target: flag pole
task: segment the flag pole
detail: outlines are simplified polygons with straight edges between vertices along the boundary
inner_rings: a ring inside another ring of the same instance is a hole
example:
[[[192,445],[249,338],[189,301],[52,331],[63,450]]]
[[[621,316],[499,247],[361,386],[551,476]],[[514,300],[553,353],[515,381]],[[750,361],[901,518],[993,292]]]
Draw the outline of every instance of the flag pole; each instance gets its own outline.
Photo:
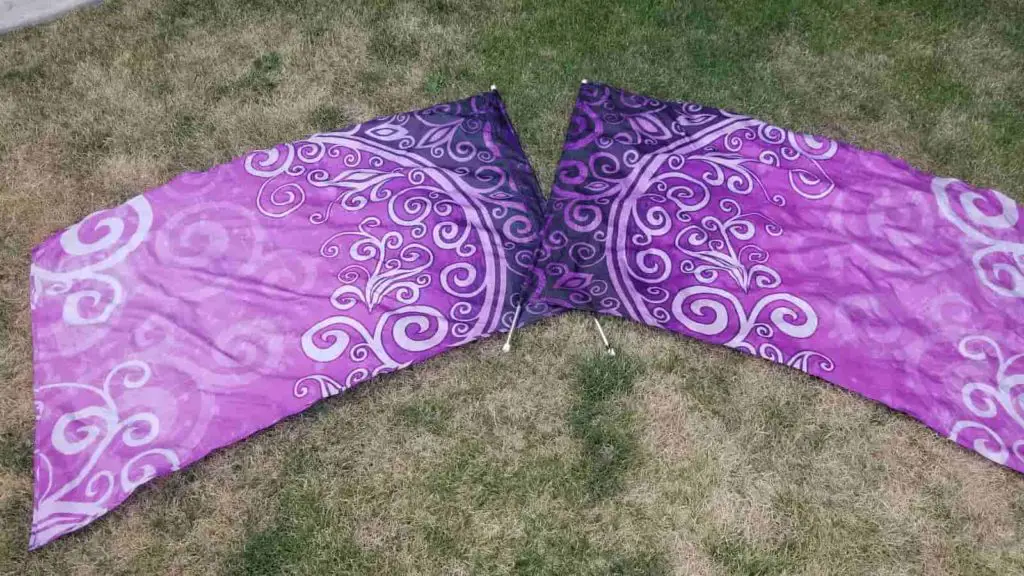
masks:
[[[610,344],[607,338],[602,326],[595,316],[593,319],[599,333],[601,339],[605,347],[606,354],[610,356],[615,356],[616,354],[615,350]]]
[[[507,335],[507,337],[502,349],[503,353],[508,353],[511,349],[511,342],[513,334],[516,329],[521,310],[522,304],[518,304],[516,307],[511,327]]]

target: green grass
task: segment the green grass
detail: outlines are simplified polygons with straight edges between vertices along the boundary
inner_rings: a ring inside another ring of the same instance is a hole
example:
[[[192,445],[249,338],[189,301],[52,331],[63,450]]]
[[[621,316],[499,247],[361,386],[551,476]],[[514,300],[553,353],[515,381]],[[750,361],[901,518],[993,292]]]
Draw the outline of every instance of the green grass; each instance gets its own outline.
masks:
[[[660,96],[721,106],[901,156],[920,167],[1024,197],[1024,5],[1015,0],[693,1],[378,1],[113,0],[42,26],[0,36],[0,382],[0,573],[203,573],[650,574],[1024,574],[1024,479],[953,445],[903,416],[779,366],[616,320],[605,324],[621,356],[604,357],[589,318],[574,313],[522,330],[511,355],[489,340],[364,385],[146,488],[93,526],[31,554],[25,552],[31,505],[32,376],[28,313],[28,249],[51,233],[186,170],[204,169],[250,149],[484,90],[497,83],[545,188],[550,183],[578,82],[585,77]]]
[[[346,529],[322,502],[322,496],[312,491],[289,486],[279,494],[276,510],[267,527],[247,535],[238,558],[230,558],[224,567],[224,572],[233,573],[271,576],[301,569],[309,573],[363,573],[376,569],[375,555],[365,551],[354,541],[350,529]]]
[[[621,354],[613,357],[606,355],[585,358],[576,366],[575,383],[576,399],[569,415],[570,428],[574,437],[582,444],[582,473],[584,478],[587,498],[602,498],[617,492],[621,487],[623,476],[635,465],[638,458],[638,449],[634,429],[634,415],[631,410],[615,401],[632,391],[639,369],[639,363]]]
[[[336,130],[352,123],[349,120],[342,109],[336,106],[326,105],[320,105],[313,110],[310,114],[309,120],[311,125],[315,127],[318,131],[326,132]]]
[[[271,51],[261,55],[252,62],[248,71],[241,77],[229,83],[218,87],[215,92],[218,98],[229,98],[237,101],[248,102],[269,97],[277,87],[281,76],[282,58],[279,53]]]

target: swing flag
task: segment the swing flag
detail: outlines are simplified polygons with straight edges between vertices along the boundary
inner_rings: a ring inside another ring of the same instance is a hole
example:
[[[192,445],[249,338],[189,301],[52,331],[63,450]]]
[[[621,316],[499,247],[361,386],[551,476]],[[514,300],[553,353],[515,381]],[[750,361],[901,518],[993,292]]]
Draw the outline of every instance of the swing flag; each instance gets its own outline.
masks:
[[[699,104],[661,101],[597,83],[581,85],[548,206],[537,263],[538,287],[534,298],[550,305],[618,316],[745,352],[810,373],[912,416],[946,437],[1001,464],[1024,473],[1024,220],[1020,206],[1004,194],[922,172],[887,155],[774,126],[756,119]]]
[[[119,504],[136,488],[374,376],[401,369],[458,346],[533,320],[550,312],[543,304],[525,305],[538,238],[541,199],[536,180],[496,91],[459,101],[392,116],[251,153],[201,173],[185,174],[120,206],[95,213],[37,246],[32,252],[31,289],[36,426],[35,481],[31,549],[84,526]]]

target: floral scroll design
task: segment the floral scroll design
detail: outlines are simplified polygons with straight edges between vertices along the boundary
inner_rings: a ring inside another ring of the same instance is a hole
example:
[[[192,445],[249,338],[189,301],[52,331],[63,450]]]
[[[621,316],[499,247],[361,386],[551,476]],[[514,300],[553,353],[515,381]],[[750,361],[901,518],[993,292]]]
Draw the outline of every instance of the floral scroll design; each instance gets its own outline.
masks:
[[[767,211],[743,212],[740,207],[742,199],[758,192],[774,207],[784,207],[793,197],[808,201],[824,199],[835,191],[835,183],[825,166],[840,150],[836,141],[790,131],[749,117],[691,103],[662,102],[599,85],[587,85],[581,91],[554,187],[551,209],[563,226],[547,226],[539,259],[553,300],[615,314],[633,314],[624,294],[606,294],[597,288],[605,266],[614,275],[619,266],[645,301],[656,307],[651,314],[661,322],[669,318],[662,305],[671,296],[660,286],[671,271],[671,257],[664,251],[651,247],[652,238],[672,232],[676,237],[675,249],[686,257],[680,270],[706,285],[716,281],[720,273],[732,277],[743,292],[780,287],[782,280],[769,262],[769,254],[757,243],[757,235],[782,236],[783,230]],[[626,236],[617,207],[625,203],[630,225],[638,229],[626,238],[635,250],[635,262],[609,262],[610,248]],[[560,280],[568,262],[593,278],[575,289]],[[699,217],[713,203],[727,214],[723,216]]]
[[[999,464],[1006,464],[1012,452],[1019,460],[1024,460],[1024,439],[1016,439],[1010,443],[989,425],[980,421],[1009,420],[1017,425],[1018,437],[1024,432],[1024,353],[1007,356],[996,341],[986,336],[973,335],[963,338],[959,344],[959,351],[964,358],[976,361],[986,361],[994,358],[998,364],[994,382],[970,382],[963,387],[961,393],[963,403],[969,412],[979,419],[956,421],[948,437],[955,442],[969,430],[973,430],[983,435],[971,441],[971,448]]]
[[[359,224],[358,231],[338,233],[327,239],[321,247],[320,254],[331,259],[342,253],[338,243],[344,239],[355,238],[348,243],[348,255],[355,262],[340,270],[338,277],[342,284],[331,295],[331,304],[340,314],[322,320],[308,330],[301,338],[302,348],[307,357],[318,362],[332,362],[347,353],[351,360],[362,363],[372,354],[380,364],[373,371],[363,368],[354,369],[342,384],[325,375],[313,375],[302,378],[295,385],[295,395],[300,398],[305,396],[311,383],[319,384],[322,396],[335,395],[369,377],[396,370],[409,364],[397,361],[384,344],[388,340],[403,350],[415,352],[427,350],[441,343],[449,333],[449,317],[433,307],[418,304],[421,289],[430,285],[432,277],[428,270],[434,264],[434,254],[426,245],[410,242],[399,232],[392,230],[376,236],[371,231],[382,224],[377,217],[367,217]],[[391,299],[399,305],[382,314],[373,329],[368,328],[350,313],[356,306],[371,312],[387,298]],[[459,263],[443,268],[440,274],[442,288],[450,290],[452,279],[462,270]],[[461,279],[471,284],[476,280],[475,269]],[[459,323],[453,332],[467,332],[469,324]],[[352,343],[351,331],[359,336],[362,342]]]
[[[128,226],[124,217],[110,211],[101,211],[70,227],[59,236],[58,242],[67,258],[78,258],[85,263],[71,270],[52,270],[33,262],[30,272],[32,284],[31,304],[34,309],[42,297],[51,296],[63,297],[62,319],[66,324],[76,326],[106,323],[126,297],[120,279],[110,271],[123,261],[146,240],[153,221],[152,208],[144,196],[136,196],[124,205],[135,213],[135,229],[129,234],[125,234]],[[82,239],[83,226],[91,223],[94,230],[102,230],[103,234],[98,239],[88,240]]]
[[[390,295],[403,304],[411,304],[419,299],[420,289],[429,285],[432,277],[425,271],[434,263],[434,255],[427,246],[419,243],[406,243],[405,237],[397,231],[386,232],[379,237],[373,235],[371,230],[381,226],[380,218],[368,217],[359,224],[357,231],[337,233],[326,240],[320,248],[321,255],[330,258],[337,257],[341,252],[339,245],[342,241],[348,241],[350,257],[356,262],[340,270],[338,277],[342,284],[332,295],[331,301],[338,310],[347,310],[361,302],[370,312]],[[372,266],[365,266],[363,262],[370,262]]]
[[[54,467],[47,452],[37,449],[35,453],[37,487],[34,509],[33,530],[30,539],[31,548],[44,543],[56,536],[80,528],[105,513],[124,498],[116,494],[126,495],[158,474],[154,460],[163,461],[165,470],[177,470],[180,466],[179,456],[171,450],[162,448],[145,448],[154,442],[160,433],[160,422],[153,412],[140,411],[127,415],[122,414],[117,405],[114,388],[137,389],[147,384],[152,374],[149,365],[142,361],[130,360],[113,367],[100,386],[75,382],[65,382],[40,386],[36,391],[38,398],[45,398],[48,390],[61,391],[92,396],[100,402],[61,415],[54,424],[46,443],[59,455],[71,457],[85,455],[87,459],[76,476],[63,485],[54,485]],[[44,400],[36,400],[37,419],[48,409]],[[120,456],[132,454],[126,461],[121,461]]]
[[[779,333],[791,338],[804,339],[812,337],[818,327],[818,316],[808,302],[790,293],[778,292],[763,296],[748,311],[737,297],[730,292],[716,287],[696,285],[686,288],[677,293],[671,305],[673,316],[682,323],[685,328],[700,335],[727,339],[721,344],[736,349],[804,371],[814,367],[826,372],[834,370],[834,363],[829,357],[812,350],[801,350],[789,357],[776,345],[770,342],[755,343],[751,341],[752,335],[768,341]]]
[[[961,191],[955,202],[951,194],[951,188],[964,186],[959,180],[944,178],[933,178],[932,191],[937,200],[940,212],[944,218],[953,224],[977,247],[972,256],[972,262],[978,277],[987,288],[998,295],[1011,298],[1024,298],[1024,243],[1000,238],[999,232],[1012,232],[1020,220],[1019,207],[1013,200],[997,191],[991,190],[984,194],[972,191]],[[985,214],[983,208],[996,209],[995,214]],[[964,216],[958,214],[954,204],[959,204]]]
[[[358,381],[365,378],[368,375],[361,373],[355,377],[350,377],[349,381],[341,383],[327,375],[321,374],[315,374],[306,376],[296,381],[293,387],[293,393],[296,398],[305,398],[312,390],[319,393],[319,398],[326,398],[340,394],[358,383]]]
[[[701,182],[707,186],[718,187],[724,186],[732,194],[747,195],[757,189],[772,203],[781,207],[787,204],[786,196],[776,193],[772,193],[754,169],[758,165],[784,170],[791,191],[808,200],[819,200],[825,198],[835,190],[835,184],[822,164],[835,156],[838,150],[838,142],[806,134],[798,133],[759,121],[733,129],[726,133],[719,146],[707,146],[686,156],[689,161],[703,164],[707,168],[699,174]],[[749,143],[763,148],[754,156],[742,150]]]
[[[784,235],[783,226],[773,216],[773,210],[792,201],[818,202],[836,192],[836,183],[825,168],[841,149],[837,142],[780,128],[746,116],[685,102],[664,102],[599,85],[582,86],[557,173],[539,263],[544,275],[546,300],[632,318],[655,326],[677,322],[684,328],[734,348],[806,371],[829,372],[835,368],[832,358],[804,347],[783,351],[783,342],[811,339],[818,329],[818,316],[808,302],[785,288],[784,278],[772,264],[763,240]],[[690,286],[670,286],[680,275],[694,279]]]
[[[725,129],[714,144],[689,152],[679,149],[664,159],[664,169],[651,178],[643,197],[654,205],[632,202],[629,222],[639,231],[629,237],[635,250],[635,260],[622,263],[636,293],[653,320],[662,324],[673,318],[689,330],[708,337],[725,338],[724,345],[805,371],[831,372],[835,366],[831,358],[815,350],[805,349],[788,354],[770,340],[779,336],[798,339],[812,338],[818,327],[818,316],[807,301],[787,291],[778,291],[783,285],[783,277],[769,264],[770,254],[757,240],[760,233],[781,238],[784,228],[765,212],[744,210],[740,200],[759,189],[772,208],[786,206],[786,196],[776,187],[769,187],[753,167],[760,165],[784,169],[789,190],[806,201],[822,200],[836,189],[822,163],[835,155],[838,144],[758,122]],[[673,246],[684,258],[676,265],[681,273],[691,276],[699,283],[676,292],[667,311],[670,294],[660,285],[669,278],[673,259],[666,251],[650,247],[653,237],[673,233]],[[723,277],[734,285],[736,292],[756,297],[751,306],[722,285]],[[715,198],[719,214],[707,213]],[[758,154],[743,148],[749,144],[756,147]]]
[[[600,136],[593,139],[597,148],[586,158],[564,157],[558,167],[554,207],[561,209],[561,216],[571,230],[590,231],[598,229],[606,217],[605,211],[599,208],[614,202],[614,197],[628,194],[628,183],[646,158],[662,157],[670,170],[652,178],[651,191],[678,205],[680,214],[691,213],[707,204],[716,190],[723,190],[737,196],[747,196],[758,191],[774,205],[781,207],[787,204],[787,197],[766,184],[761,173],[766,170],[781,171],[790,191],[804,200],[821,200],[835,191],[835,183],[823,165],[838,152],[838,142],[806,134],[798,133],[751,118],[687,103],[682,104],[671,130],[664,129],[665,135],[677,140],[652,154],[641,154],[634,147],[644,138],[619,132],[612,137]],[[643,122],[625,114],[616,114],[629,119],[629,126],[664,126],[655,113],[643,111]],[[700,127],[705,137],[697,142],[685,131]],[[580,116],[599,116],[585,107]],[[591,142],[584,136],[577,135],[577,144]],[[604,123],[595,121],[598,129],[608,125],[607,118]]]
[[[425,351],[440,345],[449,335],[469,339],[482,328],[486,310],[472,304],[473,298],[488,289],[487,272],[470,264],[467,259],[477,253],[477,233],[470,219],[459,217],[458,211],[476,210],[431,180],[423,168],[388,167],[384,158],[341,133],[317,135],[304,141],[250,154],[245,163],[246,172],[264,179],[255,199],[258,211],[270,218],[288,218],[307,202],[307,187],[326,190],[335,197],[325,207],[311,212],[306,218],[313,225],[327,224],[335,210],[350,214],[359,212],[374,203],[386,206],[387,225],[377,216],[365,216],[354,229],[335,233],[323,240],[318,253],[326,259],[343,258],[350,262],[338,272],[339,284],[329,299],[337,313],[311,326],[300,338],[301,349],[312,361],[326,363],[345,357],[361,365],[373,358],[374,367],[356,367],[340,380],[322,373],[308,375],[294,382],[293,395],[302,399],[315,390],[322,397],[334,396],[370,377],[408,366],[396,353]],[[403,126],[384,123],[367,131],[374,138],[428,150],[433,157],[448,151],[467,161],[474,156],[468,148],[452,141],[459,127],[436,127],[422,143],[408,141],[409,133]],[[420,302],[421,291],[436,281],[444,292],[460,299],[447,313]],[[453,251],[461,260],[434,271],[437,250]],[[309,165],[327,158],[337,160],[337,171]],[[514,237],[518,224],[514,217],[507,219],[506,234]],[[372,326],[365,323],[366,314],[374,314]],[[498,179],[490,183],[499,187],[504,180]]]
[[[680,270],[685,273],[692,274],[700,283],[709,284],[717,280],[720,272],[727,273],[745,293],[750,292],[752,283],[758,288],[770,289],[780,286],[781,278],[778,272],[767,264],[770,255],[763,249],[752,242],[738,247],[738,243],[752,240],[758,230],[754,219],[764,220],[764,231],[771,236],[780,236],[783,230],[774,220],[758,212],[745,213],[735,200],[724,198],[719,203],[720,209],[730,216],[724,220],[714,216],[704,216],[699,222],[686,227],[675,236],[675,247],[691,258],[681,261]]]
[[[385,201],[391,198],[392,190],[386,187],[388,183],[407,176],[400,170],[387,171],[380,168],[385,164],[383,158],[368,153],[364,164],[364,152],[346,145],[346,140],[323,135],[308,141],[290,143],[253,153],[246,157],[244,166],[247,173],[265,179],[257,192],[256,203],[257,210],[266,217],[278,219],[287,217],[302,207],[307,200],[305,187],[295,178],[304,177],[307,185],[336,192],[336,199],[322,212],[316,212],[309,216],[310,223],[321,224],[328,221],[335,206],[350,210],[360,210],[372,201]],[[324,169],[310,166],[326,159],[339,159],[344,169],[333,175]]]
[[[446,158],[459,162],[479,161],[485,163],[493,162],[497,157],[490,149],[483,148],[473,141],[472,135],[489,130],[489,125],[477,118],[458,115],[446,116],[445,112],[458,112],[458,107],[453,104],[446,105],[442,104],[424,111],[396,115],[385,118],[383,122],[366,130],[366,135],[376,140],[394,143],[401,150],[424,150],[434,159]],[[418,136],[406,125],[414,119],[416,128],[423,129],[422,133]],[[446,121],[441,118],[452,118]]]

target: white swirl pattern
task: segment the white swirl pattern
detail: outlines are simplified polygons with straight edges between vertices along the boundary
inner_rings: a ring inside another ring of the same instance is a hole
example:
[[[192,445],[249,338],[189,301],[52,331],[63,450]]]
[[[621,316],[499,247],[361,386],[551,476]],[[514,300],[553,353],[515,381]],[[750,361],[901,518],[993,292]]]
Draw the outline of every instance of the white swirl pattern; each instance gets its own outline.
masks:
[[[752,282],[759,288],[777,288],[781,283],[781,278],[776,270],[766,264],[769,256],[765,250],[755,244],[746,244],[736,249],[735,241],[750,241],[758,229],[751,217],[756,217],[766,220],[765,232],[773,236],[782,235],[782,229],[774,221],[760,213],[744,213],[738,203],[726,197],[720,201],[721,210],[731,216],[724,220],[709,215],[701,218],[700,223],[687,226],[676,235],[675,246],[693,260],[683,260],[680,268],[682,272],[692,274],[700,283],[709,284],[716,281],[720,271],[728,273],[745,293],[750,291]]]
[[[100,402],[60,415],[53,428],[48,442],[55,451],[64,456],[86,455],[86,460],[72,479],[60,485],[53,485],[56,475],[50,458],[38,448],[35,453],[37,479],[44,482],[42,491],[37,493],[30,546],[85,525],[105,513],[120,500],[110,501],[115,492],[129,493],[156,475],[156,468],[144,460],[156,458],[164,460],[173,471],[180,466],[178,455],[172,450],[163,448],[145,448],[153,443],[160,434],[160,421],[153,412],[140,411],[124,416],[118,408],[114,385],[128,390],[140,388],[149,382],[152,375],[149,365],[142,361],[128,360],[112,368],[101,386],[75,382],[63,382],[39,386],[36,393],[44,398],[51,392],[66,390],[94,397]],[[117,471],[98,466],[115,444],[119,442],[118,452],[131,455]],[[49,408],[44,400],[37,400],[36,410],[40,414]]]
[[[437,160],[450,163],[493,162],[497,158],[488,139],[491,128],[471,116],[448,115],[449,120],[437,123],[431,114],[417,113],[384,118],[373,126],[311,136],[307,140],[252,153],[243,162],[247,173],[264,179],[256,197],[256,209],[267,218],[279,219],[291,216],[317,198],[306,220],[313,225],[347,226],[353,215],[362,214],[353,229],[334,232],[321,240],[320,256],[344,261],[337,275],[340,283],[329,299],[332,307],[340,313],[318,321],[301,336],[301,348],[308,358],[322,364],[345,358],[352,366],[340,377],[312,374],[295,381],[294,396],[302,398],[315,388],[323,397],[334,395],[371,376],[401,368],[412,362],[399,356],[466,342],[512,319],[494,307],[520,296],[503,293],[506,270],[527,272],[532,266],[532,252],[526,249],[537,236],[525,207],[507,193],[508,175],[504,169],[487,167],[437,170]],[[425,288],[450,297],[449,307],[442,310],[422,297]],[[501,246],[490,245],[498,222],[505,241]],[[414,120],[427,128],[415,135],[410,127]],[[411,153],[426,150],[426,159]],[[403,154],[388,152],[397,146]],[[484,133],[483,147],[477,137]]]
[[[806,371],[810,366],[809,362],[814,359],[818,360],[816,367],[828,372],[835,368],[832,360],[819,352],[811,350],[799,350],[789,358],[779,347],[769,342],[764,342],[758,345],[750,341],[751,334],[768,341],[778,332],[792,339],[807,339],[814,335],[818,327],[818,318],[812,307],[804,300],[792,294],[783,292],[774,293],[761,297],[748,312],[740,300],[730,292],[716,287],[698,285],[684,289],[677,293],[672,302],[672,314],[686,329],[703,336],[726,337],[723,345]]]
[[[336,232],[322,241],[319,255],[330,260],[343,255],[352,262],[338,271],[339,286],[330,297],[331,306],[343,314],[327,317],[308,329],[301,337],[301,349],[314,362],[329,363],[345,357],[353,363],[342,383],[322,373],[305,376],[294,383],[294,395],[301,399],[315,383],[322,397],[333,396],[367,378],[406,367],[410,362],[398,360],[388,344],[406,352],[421,352],[439,345],[450,334],[468,339],[482,332],[488,317],[467,302],[457,302],[447,313],[429,305],[418,304],[422,290],[434,283],[447,294],[465,296],[460,290],[470,287],[472,295],[497,288],[487,281],[503,263],[491,258],[478,281],[475,269],[452,278],[460,265],[448,266],[439,274],[433,271],[436,250],[452,251],[462,258],[473,256],[481,239],[468,218],[452,218],[459,211],[472,211],[487,219],[468,202],[435,185],[422,168],[384,169],[388,161],[382,154],[353,139],[334,135],[317,135],[308,142],[286,145],[284,154],[275,149],[255,153],[246,158],[245,167],[250,174],[268,179],[257,194],[257,209],[270,218],[283,218],[297,211],[308,199],[304,185],[331,190],[334,198],[323,211],[315,211],[307,218],[312,225],[329,223],[335,206],[347,213],[358,213],[377,203],[385,203],[388,220],[386,227],[378,216],[365,216],[353,231]],[[389,297],[399,306],[374,316],[374,324],[370,327],[351,314],[356,306],[371,314]],[[322,168],[311,168],[291,161],[317,162],[323,158],[341,158],[341,170],[332,175]],[[404,128],[387,132],[376,131],[375,136],[405,141]],[[274,182],[279,175],[305,176],[304,181]],[[452,327],[448,317],[474,321],[473,325],[461,321]],[[375,358],[376,367],[369,369],[360,364]],[[264,197],[269,183],[276,186]],[[431,245],[409,240],[430,240]]]
[[[767,247],[781,245],[784,218],[796,209],[779,210],[791,201],[818,202],[831,197],[837,186],[825,168],[841,148],[837,142],[786,130],[749,117],[692,103],[662,101],[599,84],[581,86],[556,175],[538,263],[546,302],[631,318],[644,323],[694,335],[820,375],[836,368],[831,357],[800,342],[813,337],[820,318],[810,303],[786,284]]]
[[[51,270],[34,263],[30,270],[32,285],[32,304],[35,308],[42,296],[64,296],[64,305],[62,311],[63,321],[69,325],[77,326],[106,323],[125,298],[124,288],[118,276],[107,272],[122,262],[144,242],[151,228],[153,219],[152,208],[144,196],[137,196],[118,209],[94,213],[78,224],[72,226],[59,236],[59,245],[69,255],[82,258],[86,263],[69,270]],[[100,238],[90,241],[82,239],[83,224],[95,222],[93,227],[104,231]],[[131,209],[135,215],[135,229],[125,238],[126,224],[124,216],[114,213],[125,208]]]
[[[806,201],[822,200],[834,190],[834,184],[821,163],[835,156],[837,144],[748,119],[744,124],[725,123],[721,130],[708,129],[703,140],[717,145],[696,142],[690,147],[675,145],[670,154],[653,155],[646,169],[646,187],[619,196],[626,214],[608,236],[605,249],[615,251],[616,242],[625,243],[627,250],[618,250],[619,262],[610,262],[610,268],[624,270],[621,280],[640,317],[663,325],[672,318],[697,335],[726,338],[723,345],[806,371],[832,372],[834,360],[817,350],[803,349],[787,353],[771,341],[778,333],[793,339],[812,338],[818,326],[818,316],[807,301],[787,291],[773,291],[783,287],[783,277],[768,262],[771,254],[756,242],[761,231],[771,237],[781,237],[785,231],[772,217],[760,212],[745,212],[739,200],[759,188],[774,207],[786,206],[785,196],[769,190],[748,164],[764,164],[778,169],[785,162],[807,161],[811,169],[798,164],[787,168],[790,190]],[[676,265],[679,272],[693,276],[699,284],[678,291],[672,298],[670,311],[663,308],[670,295],[660,286],[672,273],[673,254],[650,246],[655,237],[674,233],[673,247],[685,257]],[[741,300],[721,286],[720,273],[726,274],[742,294],[759,296],[748,311]],[[712,198],[723,190],[735,196],[719,198],[716,204],[723,217],[708,213]],[[751,142],[764,149],[754,159],[740,152],[744,145]],[[668,202],[673,207],[676,224],[660,205]],[[694,175],[695,166],[706,166]],[[628,228],[640,231],[629,236]]]
[[[967,410],[978,418],[973,420],[959,420],[953,426],[949,434],[951,440],[956,441],[970,431],[982,434],[971,441],[971,448],[999,464],[1006,464],[1012,452],[1017,459],[1024,460],[1024,440],[1018,440],[1008,443],[1002,435],[981,420],[1006,422],[1007,418],[1017,426],[1013,436],[1019,439],[1024,433],[1024,353],[1007,356],[996,341],[986,336],[973,335],[961,340],[958,347],[960,354],[965,358],[976,361],[995,359],[997,365],[994,384],[989,382],[970,382],[962,388],[962,401]]]
[[[986,287],[996,294],[1010,298],[1024,298],[1024,243],[1000,239],[984,229],[999,232],[1012,230],[1018,223],[1020,218],[1018,206],[1012,199],[995,190],[989,190],[986,196],[975,192],[965,191],[960,194],[957,202],[951,197],[951,188],[963,184],[958,180],[946,178],[935,178],[932,182],[932,192],[937,200],[940,212],[946,219],[957,227],[976,248],[971,259],[979,279]],[[994,208],[998,210],[993,214],[987,214],[983,208]],[[966,218],[962,217],[956,209],[958,203]]]
[[[356,262],[373,261],[372,269],[356,263],[347,266],[340,271],[339,278],[344,284],[336,289],[331,298],[332,303],[338,310],[348,310],[361,302],[370,312],[390,295],[403,304],[410,304],[419,300],[421,288],[429,286],[432,277],[425,271],[434,263],[434,254],[425,246],[418,243],[405,244],[405,238],[401,233],[394,231],[386,232],[378,238],[368,230],[381,226],[380,218],[368,217],[358,224],[358,231],[337,233],[328,238],[321,247],[320,254],[326,257],[336,257],[339,252],[337,244],[340,239],[356,238],[349,245],[349,256]],[[389,257],[389,251],[397,251],[396,255]]]

